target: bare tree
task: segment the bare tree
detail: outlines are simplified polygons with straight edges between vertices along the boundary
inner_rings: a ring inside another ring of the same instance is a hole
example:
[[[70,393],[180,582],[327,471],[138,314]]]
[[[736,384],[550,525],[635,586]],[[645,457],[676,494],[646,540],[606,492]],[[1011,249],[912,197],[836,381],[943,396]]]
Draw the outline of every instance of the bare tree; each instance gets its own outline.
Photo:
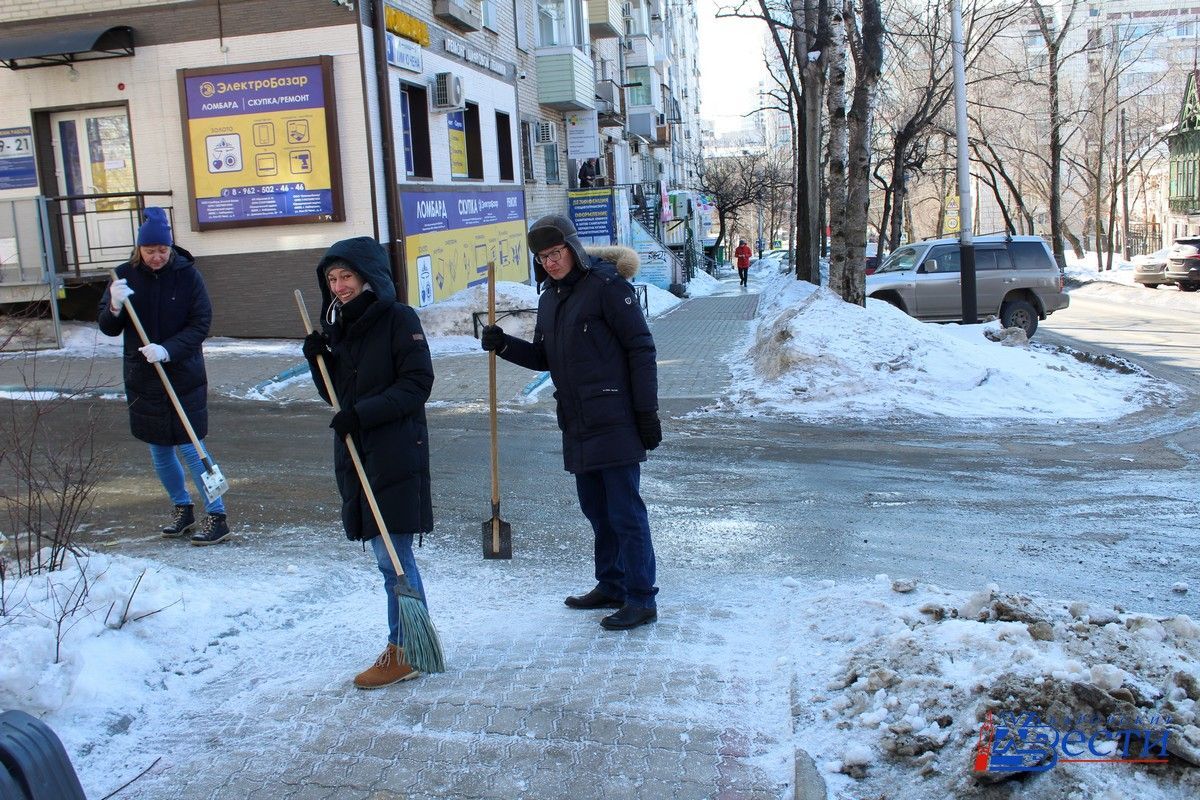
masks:
[[[763,176],[766,158],[760,147],[752,148],[748,145],[725,155],[707,155],[697,167],[699,190],[710,197],[715,208],[718,222],[718,235],[715,244],[720,247],[727,231],[731,230],[740,212],[759,203],[762,197]]]

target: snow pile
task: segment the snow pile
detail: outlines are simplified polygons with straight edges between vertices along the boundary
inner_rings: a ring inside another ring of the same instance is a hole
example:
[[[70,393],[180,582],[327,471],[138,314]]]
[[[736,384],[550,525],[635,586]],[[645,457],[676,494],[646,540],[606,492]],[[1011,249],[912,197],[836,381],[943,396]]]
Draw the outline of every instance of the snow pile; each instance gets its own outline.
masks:
[[[986,796],[987,787],[1021,773],[975,772],[975,757],[985,720],[1006,713],[1036,713],[1043,720],[1110,718],[1170,719],[1153,741],[1161,741],[1165,729],[1175,767],[1154,766],[1151,780],[1140,766],[1061,762],[1022,786],[1035,797],[1057,796],[1050,786],[1080,788],[1079,797],[1092,797],[1105,788],[1128,791],[1118,796],[1192,797],[1200,786],[1200,772],[1180,765],[1200,761],[1200,728],[1196,728],[1200,685],[1198,626],[1184,615],[1161,620],[1108,607],[1089,615],[1087,605],[1058,603],[1002,593],[993,585],[971,596],[920,583],[913,593],[898,595],[885,575],[872,582],[831,587],[802,601],[804,626],[796,637],[795,662],[809,665],[810,681],[801,681],[795,721],[798,745],[814,757],[834,797],[887,797],[891,800]],[[1108,757],[1121,757],[1116,742],[1098,740]],[[1129,758],[1139,756],[1143,742],[1134,740]],[[822,673],[834,677],[821,687]],[[1153,779],[1164,793],[1154,793]]]
[[[765,286],[751,345],[729,359],[734,378],[732,395],[717,407],[746,414],[766,410],[804,416],[879,419],[918,416],[1001,418],[1105,419],[1129,413],[1164,397],[1171,389],[1138,369],[1119,363],[1116,370],[1082,362],[1066,351],[1039,345],[1020,346],[1019,339],[1004,335],[997,321],[973,326],[922,324],[884,302],[869,300],[865,309],[842,301],[829,290],[783,276]]]
[[[485,324],[488,305],[488,294],[486,282],[464,289],[441,301],[416,310],[435,356],[456,352],[481,353],[474,329],[473,314],[481,311],[480,327]],[[510,281],[496,281],[495,305],[497,312],[497,322],[508,334],[528,340],[532,338],[536,317],[538,295],[535,287]]]
[[[689,297],[701,297],[711,295],[724,287],[721,281],[704,271],[697,270],[692,280],[686,284],[686,292]]]
[[[682,301],[671,293],[654,285],[648,284],[635,284],[645,286],[646,290],[649,309],[648,316],[653,317],[660,315],[679,305]],[[689,283],[689,287],[693,284]]]

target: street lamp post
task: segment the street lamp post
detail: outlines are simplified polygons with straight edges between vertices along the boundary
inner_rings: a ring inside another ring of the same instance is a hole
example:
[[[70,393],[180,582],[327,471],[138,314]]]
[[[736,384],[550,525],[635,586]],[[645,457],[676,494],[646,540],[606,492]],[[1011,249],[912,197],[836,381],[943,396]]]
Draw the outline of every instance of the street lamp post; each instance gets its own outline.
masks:
[[[972,238],[972,209],[967,141],[967,116],[965,82],[965,61],[962,17],[960,0],[951,0],[955,114],[956,124],[957,180],[959,197],[960,221],[959,233],[962,318],[965,325],[978,323],[976,289],[975,253]]]

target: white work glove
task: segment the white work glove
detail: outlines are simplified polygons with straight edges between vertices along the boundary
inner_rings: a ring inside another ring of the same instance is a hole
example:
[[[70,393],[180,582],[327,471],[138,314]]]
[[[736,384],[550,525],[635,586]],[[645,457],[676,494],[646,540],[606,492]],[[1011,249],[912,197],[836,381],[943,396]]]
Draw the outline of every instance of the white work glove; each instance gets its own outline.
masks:
[[[138,349],[149,363],[166,362],[170,360],[169,354],[165,347],[152,343]]]
[[[118,315],[122,312],[125,301],[134,294],[134,290],[128,287],[126,279],[121,278],[114,281],[110,287],[110,309],[114,315]]]

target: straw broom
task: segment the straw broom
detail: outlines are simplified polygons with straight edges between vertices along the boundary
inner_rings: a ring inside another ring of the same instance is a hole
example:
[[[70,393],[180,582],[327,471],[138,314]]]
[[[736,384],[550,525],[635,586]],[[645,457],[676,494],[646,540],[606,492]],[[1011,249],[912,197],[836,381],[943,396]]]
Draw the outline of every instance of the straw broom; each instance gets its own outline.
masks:
[[[408,581],[393,545],[352,437],[349,433],[345,438],[345,443],[397,577],[395,592],[398,599],[399,621],[404,638],[404,654],[410,665],[421,672],[436,673],[445,671],[444,657],[439,639],[430,619],[427,607]],[[341,410],[323,355],[317,355],[317,363],[334,412]],[[295,289],[295,297],[307,334],[314,332],[300,289]]]

